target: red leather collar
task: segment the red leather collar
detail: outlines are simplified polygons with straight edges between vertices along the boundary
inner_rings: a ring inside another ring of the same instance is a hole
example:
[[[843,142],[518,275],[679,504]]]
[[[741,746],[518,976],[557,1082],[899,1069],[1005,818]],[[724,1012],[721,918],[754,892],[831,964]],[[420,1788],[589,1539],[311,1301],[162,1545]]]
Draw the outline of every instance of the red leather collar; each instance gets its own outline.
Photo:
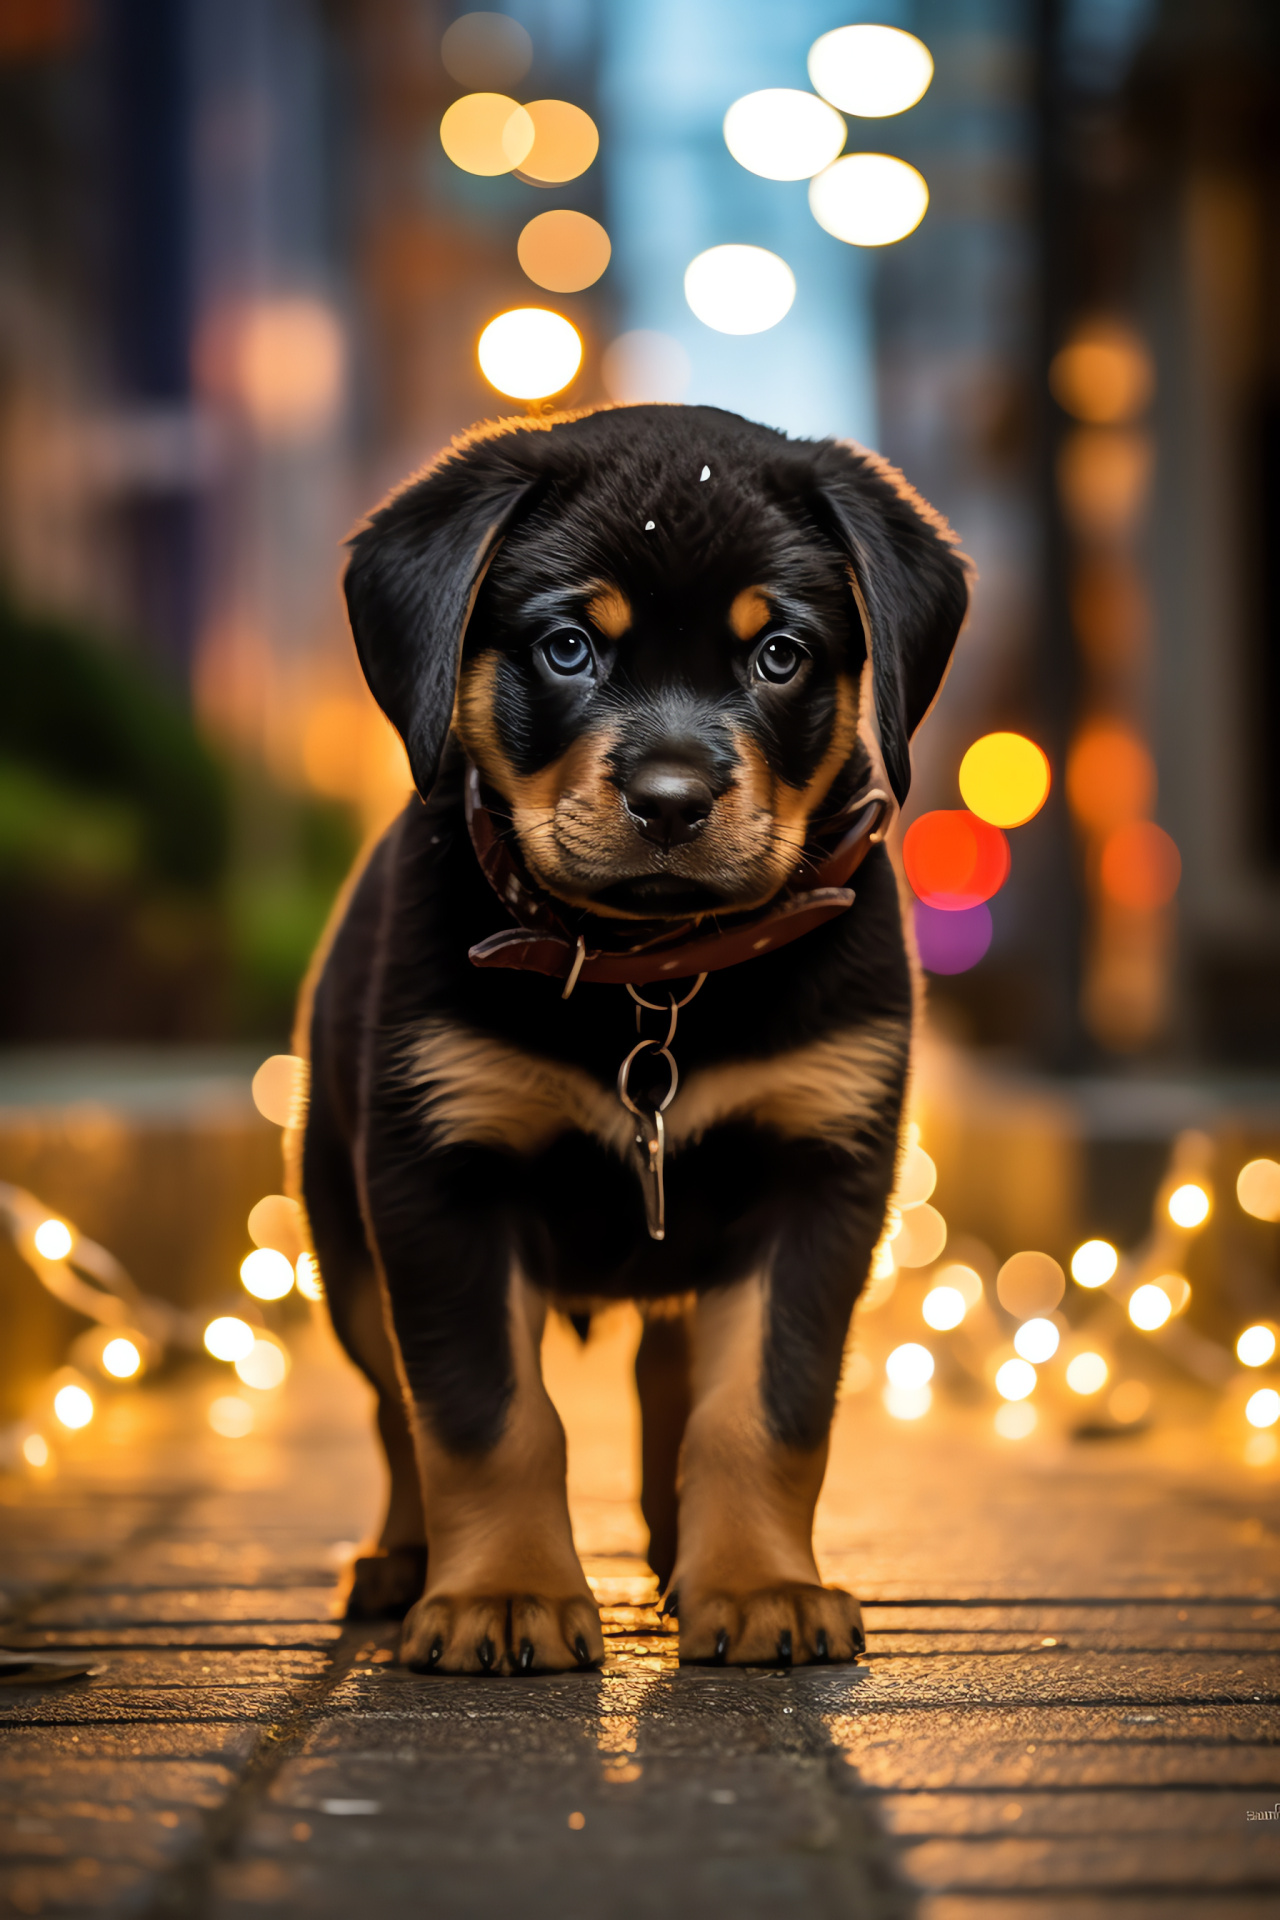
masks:
[[[605,922],[569,911],[532,883],[512,851],[509,828],[504,836],[483,800],[479,771],[468,761],[465,780],[465,809],[469,833],[481,868],[516,925],[492,935],[470,948],[469,958],[476,967],[527,969],[567,982],[566,997],[580,979],[595,983],[643,985],[718,971],[782,947],[846,911],[856,897],[847,884],[873,845],[884,836],[893,803],[880,788],[865,791],[811,830],[802,863],[768,905],[743,915],[703,915],[678,923]]]

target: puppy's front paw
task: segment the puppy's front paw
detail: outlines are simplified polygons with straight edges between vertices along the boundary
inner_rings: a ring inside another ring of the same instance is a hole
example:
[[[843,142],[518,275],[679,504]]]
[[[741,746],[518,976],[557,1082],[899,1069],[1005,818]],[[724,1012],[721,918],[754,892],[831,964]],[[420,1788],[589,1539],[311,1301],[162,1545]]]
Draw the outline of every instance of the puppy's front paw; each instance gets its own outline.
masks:
[[[843,1590],[793,1582],[780,1583],[744,1592],[688,1587],[682,1582],[679,1593],[679,1650],[682,1663],[782,1666],[852,1661],[866,1646],[858,1602]]]
[[[528,1594],[438,1594],[426,1595],[411,1611],[401,1635],[401,1660],[414,1671],[437,1674],[533,1673],[588,1669],[602,1663],[604,1648],[598,1610],[589,1593],[556,1597]]]

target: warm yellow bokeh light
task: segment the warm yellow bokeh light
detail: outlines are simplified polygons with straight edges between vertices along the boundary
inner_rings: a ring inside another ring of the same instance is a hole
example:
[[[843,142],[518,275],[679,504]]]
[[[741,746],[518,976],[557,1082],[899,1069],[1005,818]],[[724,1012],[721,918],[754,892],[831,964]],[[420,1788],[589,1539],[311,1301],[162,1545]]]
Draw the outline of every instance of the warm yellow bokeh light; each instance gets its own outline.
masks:
[[[1144,411],[1154,395],[1155,373],[1151,355],[1144,341],[1129,328],[1113,323],[1097,323],[1086,329],[1057,353],[1050,366],[1049,382],[1052,393],[1064,410],[1086,423],[1111,425],[1130,420]]]
[[[976,1270],[970,1266],[958,1262],[949,1264],[937,1270],[933,1276],[936,1284],[959,1291],[967,1311],[973,1310],[984,1298],[983,1282]]]
[[[1257,1428],[1268,1428],[1280,1421],[1280,1393],[1270,1388],[1264,1388],[1253,1394],[1246,1404],[1245,1410],[1246,1418],[1251,1425]]]
[[[304,1246],[302,1213],[297,1203],[284,1194],[269,1194],[258,1201],[250,1211],[247,1221],[248,1233],[258,1248],[272,1248],[292,1261],[297,1258]]]
[[[706,250],[691,261],[684,275],[685,300],[697,318],[713,330],[737,336],[763,332],[779,323],[791,308],[797,287],[791,269],[778,255],[756,246],[724,245]]]
[[[1153,1283],[1147,1283],[1138,1287],[1131,1296],[1128,1305],[1129,1317],[1134,1325],[1144,1331],[1154,1331],[1164,1325],[1171,1316],[1173,1309],[1169,1295],[1163,1288]]]
[[[919,1343],[909,1342],[896,1347],[885,1360],[886,1377],[892,1385],[906,1389],[914,1389],[924,1386],[932,1379],[935,1363],[930,1350]]]
[[[235,1371],[244,1384],[260,1391],[274,1390],[282,1384],[289,1370],[289,1359],[286,1351],[280,1343],[266,1336],[258,1335],[248,1353],[235,1361]]]
[[[1110,1375],[1106,1360],[1097,1352],[1087,1351],[1074,1356],[1066,1368],[1066,1382],[1072,1391],[1082,1396],[1089,1396],[1101,1390]]]
[[[967,807],[978,817],[1001,828],[1017,827],[1031,819],[1042,808],[1051,787],[1050,763],[1041,748],[1026,737],[1012,732],[993,732],[972,743],[963,758],[959,772],[959,789]]]
[[[295,1272],[293,1264],[284,1254],[272,1248],[260,1247],[245,1257],[240,1266],[240,1278],[246,1290],[257,1299],[271,1301],[282,1299],[292,1290],[295,1282]]]
[[[925,1203],[911,1208],[901,1216],[901,1228],[893,1239],[893,1251],[896,1262],[900,1267],[917,1268],[930,1265],[943,1253],[947,1237],[947,1224],[941,1213],[930,1204]]]
[[[86,1389],[76,1384],[68,1384],[59,1389],[54,1398],[54,1412],[60,1423],[69,1429],[80,1429],[87,1425],[94,1417],[94,1402]]]
[[[649,402],[678,402],[684,399],[692,379],[692,364],[688,353],[679,340],[656,330],[636,329],[617,337],[606,348],[601,359],[601,374],[609,398],[624,405]]]
[[[298,1115],[307,1087],[307,1062],[298,1055],[278,1054],[268,1057],[256,1071],[251,1084],[251,1093],[256,1108],[263,1117],[280,1126],[289,1126]]]
[[[586,112],[568,102],[556,99],[544,99],[528,103],[525,110],[534,130],[533,140],[518,164],[519,175],[525,181],[539,185],[559,185],[578,177],[590,167],[599,149],[599,134],[594,122]]]
[[[50,1448],[43,1435],[35,1432],[26,1436],[22,1443],[22,1455],[29,1465],[36,1468],[42,1468],[48,1465],[50,1458]]]
[[[808,200],[815,219],[832,236],[848,244],[872,247],[891,245],[907,237],[922,221],[929,203],[929,190],[922,175],[907,163],[883,154],[857,153],[841,157],[811,181]]]
[[[1065,1274],[1056,1260],[1042,1251],[1024,1250],[1013,1255],[999,1269],[996,1279],[997,1298],[1004,1309],[1020,1321],[1048,1314],[1059,1305],[1066,1288]]]
[[[142,1355],[137,1345],[131,1340],[123,1336],[117,1336],[107,1342],[102,1351],[101,1364],[105,1372],[114,1378],[121,1379],[133,1378],[140,1370],[142,1365]]]
[[[1110,1243],[1102,1239],[1091,1239],[1077,1248],[1071,1259],[1071,1275],[1079,1285],[1088,1290],[1104,1286],[1115,1274],[1118,1268],[1119,1258],[1117,1251]]]
[[[533,283],[553,292],[573,292],[587,288],[600,279],[611,259],[611,243],[603,225],[583,213],[561,209],[539,214],[524,226],[517,243],[517,256],[524,272]]]
[[[305,1251],[299,1256],[295,1266],[296,1285],[300,1294],[309,1301],[318,1302],[324,1300],[324,1289],[322,1279],[316,1258],[311,1252]]]
[[[1025,1321],[1016,1331],[1014,1338],[1015,1349],[1021,1358],[1035,1364],[1042,1364],[1052,1358],[1058,1348],[1060,1340],[1059,1330],[1053,1321],[1047,1318],[1037,1317]]]
[[[1109,1396],[1107,1406],[1111,1417],[1121,1425],[1133,1425],[1144,1419],[1150,1408],[1152,1397],[1150,1389],[1144,1382],[1132,1379],[1120,1383]]]
[[[1034,1366],[1022,1358],[1006,1360],[998,1370],[995,1377],[996,1390],[1006,1401],[1020,1401],[1025,1399],[1036,1389],[1037,1377]]]
[[[808,74],[816,91],[835,106],[860,117],[885,117],[901,113],[915,104],[928,89],[934,72],[932,56],[923,42],[910,33],[884,25],[863,24],[840,27],[817,38],[808,52]]]
[[[1027,1437],[1035,1428],[1038,1423],[1036,1409],[1026,1400],[1018,1402],[1006,1401],[998,1408],[994,1417],[994,1427],[1002,1438],[1017,1440]]]
[[[482,374],[496,390],[511,397],[525,400],[545,398],[562,390],[572,382],[580,369],[583,353],[581,336],[566,318],[547,309],[528,307],[506,311],[488,324],[479,337],[477,352]]]
[[[1260,1158],[1249,1162],[1241,1170],[1237,1178],[1236,1188],[1238,1201],[1242,1209],[1254,1218],[1270,1222],[1280,1221],[1280,1164],[1268,1158]]]
[[[1238,1338],[1235,1351],[1241,1364],[1253,1368],[1268,1364],[1274,1357],[1277,1347],[1277,1338],[1275,1329],[1266,1323],[1259,1323],[1245,1329]]]
[[[1208,1191],[1200,1183],[1188,1182],[1182,1184],[1171,1193],[1167,1202],[1167,1211],[1172,1222],[1183,1229],[1193,1229],[1203,1224],[1209,1216],[1211,1203]]]
[[[207,1416],[209,1424],[214,1431],[226,1438],[242,1438],[252,1431],[254,1423],[253,1409],[248,1402],[238,1396],[221,1396],[211,1403]]]
[[[882,1402],[887,1412],[895,1419],[909,1421],[920,1419],[929,1411],[932,1401],[932,1388],[927,1384],[911,1387],[905,1387],[889,1382],[883,1389]]]
[[[510,172],[527,159],[535,143],[535,123],[528,110],[505,94],[488,92],[470,93],[452,104],[441,119],[440,141],[450,160],[462,170],[489,178]]]
[[[340,319],[328,305],[314,297],[296,296],[260,300],[246,307],[236,318],[228,368],[232,389],[256,427],[266,435],[288,438],[315,432],[330,422],[340,408],[345,378],[346,342]]]
[[[919,1206],[930,1198],[936,1185],[937,1169],[932,1157],[917,1144],[909,1147],[903,1157],[895,1188],[895,1204],[903,1210]]]
[[[39,1224],[34,1231],[33,1240],[37,1250],[45,1259],[58,1260],[65,1258],[74,1244],[73,1235],[65,1223],[57,1218],[49,1218]]]
[[[754,92],[735,101],[726,114],[723,126],[726,147],[739,164],[756,174],[776,181],[810,178],[831,163],[843,148],[847,129],[841,116],[826,102],[802,90],[777,88]]]
[[[922,1303],[922,1315],[927,1325],[938,1331],[948,1331],[960,1325],[966,1314],[966,1303],[963,1294],[954,1286],[942,1285],[931,1289]]]
[[[206,1326],[203,1338],[206,1349],[216,1359],[233,1363],[251,1351],[255,1337],[254,1330],[243,1320],[234,1316],[218,1316]]]

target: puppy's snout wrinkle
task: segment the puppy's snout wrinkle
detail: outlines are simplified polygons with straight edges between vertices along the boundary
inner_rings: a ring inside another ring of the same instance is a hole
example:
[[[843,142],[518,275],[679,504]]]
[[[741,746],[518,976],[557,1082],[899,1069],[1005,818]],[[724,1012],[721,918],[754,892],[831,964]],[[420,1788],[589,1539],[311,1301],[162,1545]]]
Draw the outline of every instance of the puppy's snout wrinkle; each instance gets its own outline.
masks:
[[[626,783],[622,797],[641,837],[665,849],[689,843],[700,833],[712,811],[715,797],[707,780],[693,768],[669,761],[650,761],[639,768]]]

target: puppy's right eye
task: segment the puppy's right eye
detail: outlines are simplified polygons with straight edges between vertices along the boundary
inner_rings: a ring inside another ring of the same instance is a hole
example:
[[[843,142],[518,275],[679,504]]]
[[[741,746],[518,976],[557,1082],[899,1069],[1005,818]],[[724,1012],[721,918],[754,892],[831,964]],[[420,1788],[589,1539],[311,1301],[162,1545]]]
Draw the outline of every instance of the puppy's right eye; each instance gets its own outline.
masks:
[[[593,663],[591,647],[586,637],[580,630],[567,628],[555,632],[542,643],[543,656],[551,670],[561,676],[577,676],[589,671]]]

